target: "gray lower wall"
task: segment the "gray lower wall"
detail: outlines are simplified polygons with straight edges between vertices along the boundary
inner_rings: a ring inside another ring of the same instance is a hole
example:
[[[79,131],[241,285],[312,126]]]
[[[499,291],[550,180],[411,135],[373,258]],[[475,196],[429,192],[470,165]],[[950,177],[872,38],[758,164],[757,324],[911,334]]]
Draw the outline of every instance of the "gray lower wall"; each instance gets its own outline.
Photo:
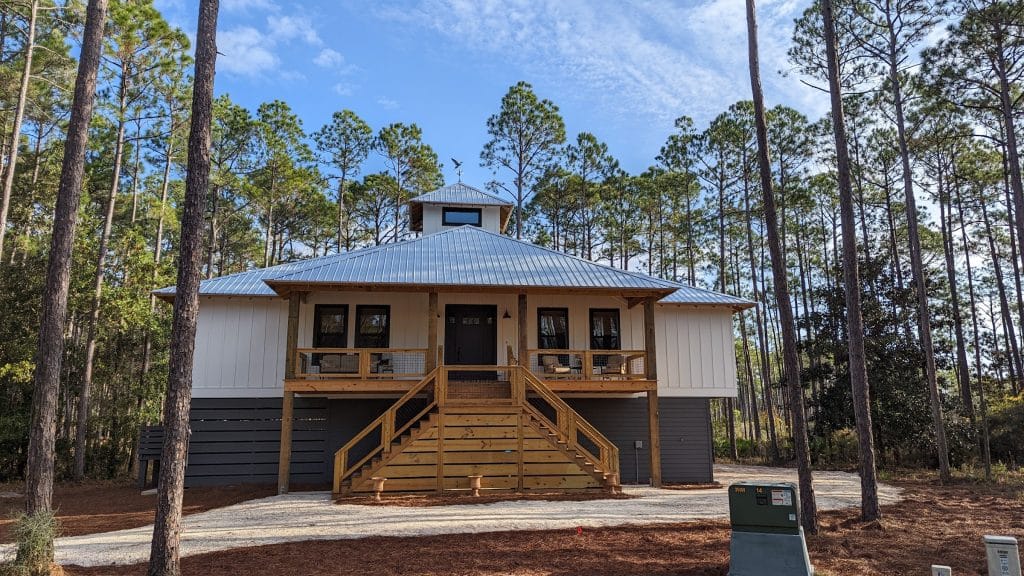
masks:
[[[192,431],[186,477],[186,486],[250,483],[277,483],[281,406],[281,398],[195,398],[189,420]],[[309,398],[299,396],[295,402],[292,460],[290,480],[292,484],[316,484],[330,481],[333,453],[392,404],[394,400],[368,400]],[[707,399],[662,397],[659,401],[663,482],[710,482],[712,478],[712,453],[709,404]],[[619,447],[622,483],[647,483],[649,479],[649,452],[647,398],[597,399],[567,399],[569,404]],[[643,441],[643,448],[633,449],[636,440]]]
[[[662,482],[712,482],[713,470],[709,402],[704,398],[660,397],[659,402]],[[647,399],[642,397],[626,399],[567,399],[568,403],[587,420],[595,426],[620,449],[620,480],[624,483],[648,483],[650,479],[650,458],[648,428]],[[642,448],[635,449],[635,441],[642,441]]]

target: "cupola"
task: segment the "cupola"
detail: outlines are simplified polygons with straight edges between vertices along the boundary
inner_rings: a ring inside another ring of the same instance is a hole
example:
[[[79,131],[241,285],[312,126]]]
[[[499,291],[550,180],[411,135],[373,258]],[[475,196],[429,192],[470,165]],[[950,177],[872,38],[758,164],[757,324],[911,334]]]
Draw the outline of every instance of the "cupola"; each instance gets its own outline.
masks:
[[[486,230],[497,233],[503,232],[512,213],[513,204],[499,197],[460,182],[427,193],[410,200],[410,230],[427,235],[464,225],[480,227]]]

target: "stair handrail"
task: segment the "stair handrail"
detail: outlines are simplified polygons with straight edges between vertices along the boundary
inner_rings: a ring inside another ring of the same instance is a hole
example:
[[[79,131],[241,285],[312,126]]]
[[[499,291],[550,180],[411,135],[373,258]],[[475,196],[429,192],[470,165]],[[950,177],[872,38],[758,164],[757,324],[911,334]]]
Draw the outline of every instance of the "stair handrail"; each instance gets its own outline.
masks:
[[[523,408],[562,434],[564,440],[570,444],[572,448],[579,451],[594,461],[600,463],[604,471],[619,474],[619,452],[617,447],[595,427],[585,419],[530,371],[522,367],[517,367],[523,386],[523,391],[521,400]],[[553,423],[524,398],[527,391],[535,393],[555,409],[558,422]],[[577,436],[578,432],[582,433],[599,448],[600,455],[594,455],[586,447],[579,443]]]
[[[382,414],[335,452],[334,465],[333,492],[338,495],[341,490],[341,482],[358,470],[368,461],[381,452],[388,453],[394,440],[419,421],[437,405],[438,391],[438,368],[435,368],[394,403]],[[396,430],[397,411],[410,400],[421,393],[431,383],[435,388],[433,398],[418,414]],[[380,443],[357,462],[348,467],[347,463],[349,452],[372,432],[380,428]]]

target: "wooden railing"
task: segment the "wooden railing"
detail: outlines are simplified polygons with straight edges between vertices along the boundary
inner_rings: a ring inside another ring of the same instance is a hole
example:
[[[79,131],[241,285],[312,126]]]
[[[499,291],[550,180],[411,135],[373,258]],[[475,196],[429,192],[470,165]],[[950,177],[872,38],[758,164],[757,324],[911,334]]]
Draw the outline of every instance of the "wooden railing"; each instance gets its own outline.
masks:
[[[569,446],[577,450],[593,462],[598,463],[605,472],[612,472],[619,476],[619,452],[617,447],[598,430],[581,416],[531,372],[524,370],[519,370],[518,386],[515,392],[517,398],[522,404],[523,408],[535,418],[553,430],[557,430]],[[551,407],[555,411],[556,422],[552,422],[546,415],[527,399],[527,394],[533,394]],[[580,440],[581,435],[597,448],[598,454],[592,453]]]
[[[646,379],[646,363],[647,353],[643,350],[583,350],[561,349],[529,349],[528,354],[528,367],[533,374],[542,379],[610,380],[615,379]]]
[[[356,379],[420,379],[426,374],[428,349],[424,348],[297,348],[295,361],[296,371],[296,378],[321,379],[351,378]]]
[[[336,452],[334,460],[333,489],[335,494],[341,494],[341,483],[375,457],[379,455],[386,457],[391,452],[394,442],[434,410],[457,404],[501,403],[518,407],[558,435],[560,440],[605,471],[619,475],[619,449],[597,429],[574,410],[535,375],[518,365],[497,366],[444,365],[433,370],[382,414]],[[399,411],[413,399],[424,394],[427,400],[422,409],[409,419],[399,422]],[[379,441],[372,445],[366,454],[349,463],[349,458],[355,448],[375,431],[379,431]],[[553,422],[535,402],[545,403],[556,418]],[[480,396],[466,396],[466,390],[473,390],[474,385]],[[581,442],[581,438],[596,448],[596,453]],[[476,378],[479,373],[489,378]],[[469,379],[459,378],[468,375]]]
[[[436,368],[399,399],[384,413],[367,426],[335,453],[333,490],[335,494],[340,493],[341,481],[356,471],[378,454],[389,455],[394,441],[433,410],[437,406],[438,391],[443,389],[439,382],[437,369]],[[423,393],[427,393],[427,404],[414,416],[402,424],[397,421],[398,411],[414,398]],[[350,452],[372,433],[379,430],[379,442],[353,464],[348,463]]]

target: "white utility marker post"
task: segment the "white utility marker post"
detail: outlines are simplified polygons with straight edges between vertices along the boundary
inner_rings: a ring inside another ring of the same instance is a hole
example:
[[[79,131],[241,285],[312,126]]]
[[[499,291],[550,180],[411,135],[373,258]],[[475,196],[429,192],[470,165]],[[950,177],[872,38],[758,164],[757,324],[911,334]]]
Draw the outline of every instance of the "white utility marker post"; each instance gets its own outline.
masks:
[[[931,565],[931,576],[952,576],[952,571],[951,567],[942,565]]]
[[[1009,536],[984,535],[983,539],[986,548],[988,563],[988,576],[1022,576],[1018,544],[1016,538]]]

